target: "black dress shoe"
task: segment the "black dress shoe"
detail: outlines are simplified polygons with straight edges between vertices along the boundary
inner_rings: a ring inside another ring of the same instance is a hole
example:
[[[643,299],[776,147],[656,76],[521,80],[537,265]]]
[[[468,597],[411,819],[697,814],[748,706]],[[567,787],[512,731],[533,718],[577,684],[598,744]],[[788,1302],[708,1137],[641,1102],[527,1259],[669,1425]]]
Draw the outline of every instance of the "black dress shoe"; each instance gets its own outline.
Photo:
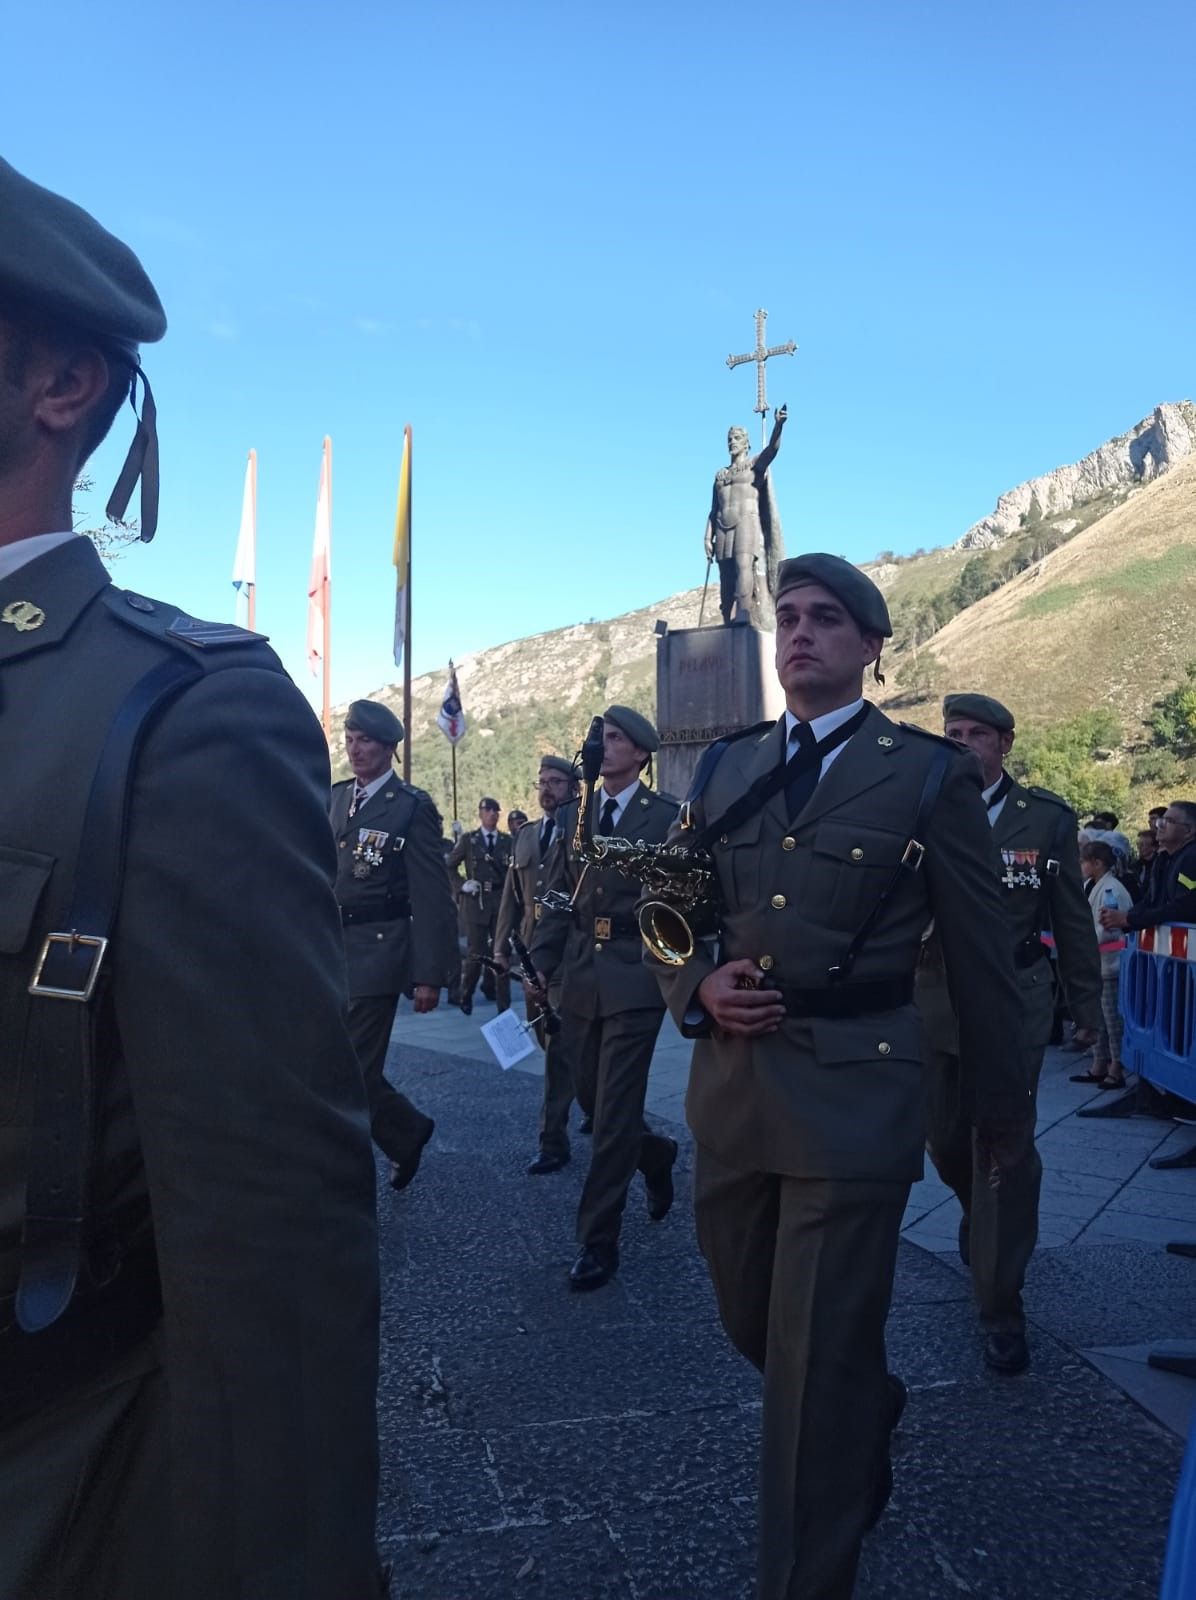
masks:
[[[667,1215],[673,1204],[674,1192],[672,1169],[677,1159],[678,1149],[676,1141],[670,1140],[671,1148],[671,1155],[666,1165],[649,1179],[645,1177],[648,1216],[652,1222],[662,1221]]]
[[[960,1220],[958,1232],[958,1251],[963,1264],[970,1267],[970,1218],[965,1214]]]
[[[393,1189],[402,1192],[412,1181],[418,1172],[423,1150],[431,1138],[435,1128],[434,1119],[427,1118],[426,1127],[414,1149],[400,1161],[392,1163],[390,1183]]]
[[[1030,1363],[1030,1357],[1024,1331],[1014,1330],[989,1333],[985,1338],[984,1357],[986,1364],[995,1371],[1004,1375],[1016,1375],[1026,1370]]]
[[[562,1155],[553,1155],[541,1151],[525,1170],[530,1175],[546,1175],[562,1170],[568,1163],[570,1158],[568,1154]]]
[[[598,1244],[582,1248],[569,1273],[569,1283],[571,1291],[585,1291],[597,1289],[606,1284],[618,1269],[618,1248],[608,1245]]]
[[[579,1132],[584,1135],[591,1135],[593,1131],[593,1120],[591,1116],[583,1116],[582,1120],[579,1127]]]

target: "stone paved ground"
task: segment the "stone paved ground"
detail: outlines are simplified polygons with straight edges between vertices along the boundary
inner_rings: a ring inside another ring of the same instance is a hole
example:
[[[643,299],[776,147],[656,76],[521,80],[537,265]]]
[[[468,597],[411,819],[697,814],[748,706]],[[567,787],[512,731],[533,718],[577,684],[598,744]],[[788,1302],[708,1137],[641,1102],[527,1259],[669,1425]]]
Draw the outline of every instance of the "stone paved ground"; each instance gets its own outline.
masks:
[[[639,1180],[631,1195],[618,1279],[592,1296],[569,1295],[564,1280],[574,1253],[572,1222],[589,1146],[575,1136],[573,1164],[554,1178],[526,1178],[538,1100],[536,1077],[425,1047],[397,1049],[398,1079],[438,1121],[417,1182],[401,1197],[380,1186],[384,1283],[380,1540],[395,1568],[398,1600],[614,1600],[749,1600],[752,1585],[759,1380],[724,1340],[694,1239],[688,1199],[693,1148],[682,1125],[677,1206],[662,1225],[647,1223]],[[866,1544],[857,1600],[1125,1600],[1155,1597],[1182,1443],[1077,1351],[1196,1333],[1196,1267],[1139,1238],[1082,1240],[1042,1251],[1032,1266],[1034,1368],[1026,1377],[1002,1381],[982,1367],[967,1283],[948,1253],[903,1244],[890,1335],[890,1364],[910,1384],[911,1400],[895,1444],[896,1486],[889,1513]],[[1120,1169],[1144,1138],[1136,1124],[1077,1124],[1100,1130],[1074,1163]],[[459,1045],[462,1018],[443,1017],[444,1043]],[[407,1040],[417,1019],[402,1017],[396,1038]],[[1154,1146],[1171,1130],[1155,1124]]]

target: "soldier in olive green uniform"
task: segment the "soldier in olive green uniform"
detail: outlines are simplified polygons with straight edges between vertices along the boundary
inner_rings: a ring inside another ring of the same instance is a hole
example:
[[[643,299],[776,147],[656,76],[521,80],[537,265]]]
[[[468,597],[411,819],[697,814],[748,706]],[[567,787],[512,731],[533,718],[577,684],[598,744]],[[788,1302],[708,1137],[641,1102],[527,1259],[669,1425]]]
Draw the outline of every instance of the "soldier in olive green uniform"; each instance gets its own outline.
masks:
[[[619,1230],[628,1190],[637,1169],[644,1174],[650,1218],[661,1221],[672,1205],[676,1142],[650,1132],[643,1119],[649,1069],[664,1010],[657,985],[641,961],[642,946],[635,914],[639,885],[611,868],[600,868],[578,861],[574,848],[578,809],[575,802],[558,813],[558,838],[549,875],[549,889],[574,896],[572,911],[548,911],[539,922],[529,951],[541,977],[561,983],[562,1044],[573,1069],[576,1095],[584,1113],[593,1118],[593,1150],[576,1222],[579,1253],[569,1276],[572,1290],[599,1288],[617,1271]],[[655,728],[635,710],[612,704],[604,714],[603,787],[590,797],[591,831],[652,843],[662,842],[677,813],[676,803],[650,790],[638,776],[659,744]]]
[[[502,896],[495,935],[495,962],[508,966],[511,931],[517,931],[525,947],[530,947],[542,909],[538,900],[544,890],[551,846],[556,835],[557,812],[577,794],[577,771],[567,759],[549,754],[542,757],[538,773],[538,791],[543,814],[538,823],[525,822],[512,841],[512,858]],[[574,1096],[573,1075],[559,1026],[553,1032],[542,1026],[539,1030],[544,1048],[544,1091],[539,1130],[539,1151],[527,1168],[529,1175],[544,1175],[561,1170],[569,1161],[568,1115]],[[561,984],[556,980],[548,991],[548,1007],[559,1013]],[[528,1015],[536,1014],[533,998]]]
[[[335,891],[341,914],[350,996],[349,1027],[365,1081],[373,1138],[391,1162],[391,1186],[400,1191],[413,1180],[435,1123],[385,1079],[385,1064],[400,995],[409,995],[417,1013],[436,1009],[441,988],[451,982],[457,924],[443,863],[440,816],[431,796],[399,779],[391,764],[405,733],[401,722],[389,708],[368,699],[350,705],[344,725],[345,748],[355,776],[332,787],[330,814],[339,859]]]
[[[499,803],[484,796],[478,807],[481,826],[458,840],[446,861],[450,872],[456,878],[461,867],[465,877],[460,880],[459,905],[467,942],[461,989],[461,1009],[467,1014],[471,1013],[473,993],[485,960],[492,958],[496,949],[495,934],[503,889],[511,857],[511,837],[498,831]],[[499,1013],[510,1007],[510,982],[505,973],[495,975],[495,996]]]
[[[904,1403],[904,1389],[886,1370],[884,1335],[902,1218],[911,1183],[923,1175],[924,1040],[912,993],[922,932],[933,916],[943,930],[951,982],[975,998],[965,1018],[987,1160],[999,1168],[1012,1163],[1024,1143],[1029,1095],[1018,1050],[1018,998],[1009,950],[987,936],[1000,904],[975,762],[949,742],[890,721],[862,698],[862,675],[891,631],[883,596],[858,570],[831,555],[810,555],[782,563],[777,584],[777,668],[789,708],[779,722],[708,750],[671,838],[681,844],[710,837],[721,917],[716,943],[702,942],[685,965],[656,969],[673,1018],[695,1045],[686,1113],[696,1140],[695,1207],[699,1242],[713,1278],[724,1327],[764,1376],[759,1600],[842,1600],[851,1595],[861,1540],[882,1512],[892,1482],[887,1439]]]
[[[1003,770],[1003,759],[1014,742],[1014,717],[1000,702],[980,694],[952,694],[944,702],[945,732],[968,746],[980,764],[985,805],[999,859],[996,865],[1020,994],[1029,1081],[1035,1094],[1052,1025],[1054,998],[1051,964],[1040,935],[1049,928],[1055,940],[1058,974],[1082,1043],[1094,1039],[1100,1023],[1100,958],[1079,866],[1076,815],[1061,798],[1044,789],[1024,787]],[[949,992],[938,928],[926,942],[918,977],[918,1002],[927,1028],[930,1068],[928,1148],[940,1176],[955,1192],[964,1210],[960,1233],[961,1254],[971,1268],[985,1337],[985,1360],[994,1370],[1011,1375],[1024,1370],[1029,1361],[1021,1294],[1026,1268],[1036,1243],[1042,1166],[1036,1147],[1029,1141],[1024,1160],[993,1189],[973,1158],[975,1069],[955,1018],[978,1003],[965,989]]]
[[[328,750],[310,709],[262,638],[114,587],[91,542],[70,532],[72,484],[129,390],[139,342],[163,335],[163,310],[136,257],[85,213],[0,164],[0,1095],[0,1593],[8,1600],[366,1600],[380,1593],[375,1542],[378,1282],[373,1170],[362,1081],[344,1023],[345,987],[327,816]],[[155,526],[156,443],[149,403],[113,506],[119,513],[143,467],[142,536]]]

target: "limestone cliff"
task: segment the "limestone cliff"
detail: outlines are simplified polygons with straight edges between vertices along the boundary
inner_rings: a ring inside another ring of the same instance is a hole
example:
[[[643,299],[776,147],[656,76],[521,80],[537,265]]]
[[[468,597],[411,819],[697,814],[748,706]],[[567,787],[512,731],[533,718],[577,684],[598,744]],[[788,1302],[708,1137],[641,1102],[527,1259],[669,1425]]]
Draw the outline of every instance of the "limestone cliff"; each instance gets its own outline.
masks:
[[[1196,407],[1189,401],[1162,404],[1125,434],[1109,440],[1079,462],[1059,468],[1025,482],[1001,495],[993,512],[970,527],[953,548],[972,551],[998,547],[1031,521],[1056,518],[1100,495],[1133,486],[1159,476],[1196,451]]]

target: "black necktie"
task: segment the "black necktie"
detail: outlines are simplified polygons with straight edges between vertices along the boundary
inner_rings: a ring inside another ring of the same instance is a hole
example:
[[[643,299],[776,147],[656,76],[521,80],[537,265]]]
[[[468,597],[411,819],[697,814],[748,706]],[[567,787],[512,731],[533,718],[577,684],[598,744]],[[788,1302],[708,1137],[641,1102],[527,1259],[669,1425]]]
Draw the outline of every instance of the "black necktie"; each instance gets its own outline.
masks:
[[[803,754],[814,749],[817,741],[812,729],[808,723],[795,723],[789,735],[788,771],[784,790],[787,814],[790,821],[795,820],[811,798],[819,780],[821,763],[813,760],[803,771],[801,758]]]
[[[546,817],[541,825],[540,844],[540,858],[542,863],[547,854],[554,830],[554,822],[552,818]]]
[[[617,798],[611,795],[605,801],[602,811],[598,830],[601,835],[609,835],[613,833],[615,824],[614,820],[617,807]]]

